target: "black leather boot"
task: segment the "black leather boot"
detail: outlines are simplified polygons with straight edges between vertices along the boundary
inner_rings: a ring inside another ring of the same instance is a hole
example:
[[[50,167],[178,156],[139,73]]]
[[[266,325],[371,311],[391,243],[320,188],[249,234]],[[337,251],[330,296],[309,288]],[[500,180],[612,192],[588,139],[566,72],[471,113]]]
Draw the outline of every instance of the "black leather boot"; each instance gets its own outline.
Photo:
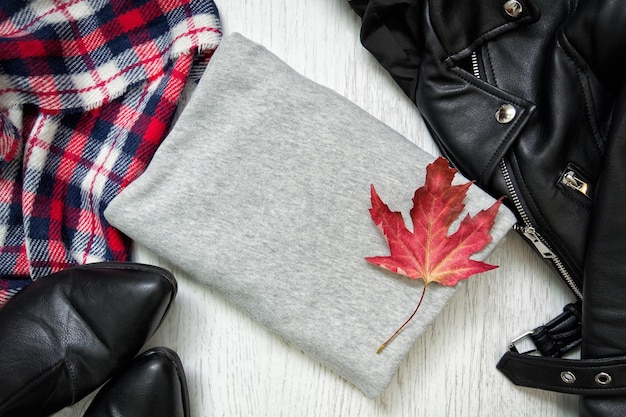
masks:
[[[169,348],[157,347],[149,350],[135,358],[129,366],[105,385],[96,396],[83,417],[189,417],[189,401],[186,380],[182,364],[177,354]]]
[[[104,383],[119,368],[128,364],[158,327],[166,314],[176,294],[177,286],[174,276],[162,268],[140,264],[111,262],[74,267],[37,280],[13,297],[0,311],[0,417],[35,417],[48,415],[78,401]]]

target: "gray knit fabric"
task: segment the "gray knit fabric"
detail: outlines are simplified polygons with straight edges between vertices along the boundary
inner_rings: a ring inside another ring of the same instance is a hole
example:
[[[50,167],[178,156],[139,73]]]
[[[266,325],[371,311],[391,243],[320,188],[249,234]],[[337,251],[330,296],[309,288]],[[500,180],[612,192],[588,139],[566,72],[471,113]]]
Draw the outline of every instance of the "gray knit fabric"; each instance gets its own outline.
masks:
[[[410,347],[453,295],[455,289],[432,284],[416,317],[379,356],[376,349],[413,311],[421,293],[423,282],[409,280],[367,263],[365,257],[389,254],[389,248],[368,214],[371,183],[391,209],[408,213],[415,188],[424,184],[425,166],[436,159],[338,94],[301,76],[261,46],[237,34],[224,38],[187,106],[144,174],[112,201],[104,215],[111,224],[221,294],[266,326],[347,379],[371,397],[379,395],[387,386]],[[494,240],[476,259],[484,259],[515,222],[510,212],[502,208],[492,232]],[[474,186],[466,199],[467,209],[473,213],[492,204],[493,199]],[[477,279],[491,279],[487,274]]]

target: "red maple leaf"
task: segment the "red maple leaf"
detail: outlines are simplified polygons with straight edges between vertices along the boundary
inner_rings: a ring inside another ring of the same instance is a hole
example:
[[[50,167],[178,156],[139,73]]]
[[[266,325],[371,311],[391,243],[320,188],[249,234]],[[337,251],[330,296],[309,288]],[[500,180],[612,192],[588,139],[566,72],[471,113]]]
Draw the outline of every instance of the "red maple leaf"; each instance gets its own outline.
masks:
[[[497,200],[490,208],[480,211],[474,216],[466,215],[455,232],[449,235],[450,226],[459,217],[465,206],[463,201],[472,182],[452,186],[452,181],[457,171],[449,166],[448,161],[444,158],[440,157],[427,167],[425,184],[416,190],[410,215],[413,226],[413,232],[407,229],[401,213],[391,211],[378,195],[373,185],[371,187],[371,200],[372,206],[369,211],[373,221],[383,234],[389,246],[391,255],[365,258],[368,262],[410,278],[424,280],[424,286],[417,308],[405,323],[379,348],[378,353],[390,342],[415,315],[420,306],[429,283],[436,282],[446,286],[452,286],[472,275],[490,270],[498,267],[483,262],[470,259],[470,256],[484,248],[492,239],[489,235],[502,200]]]

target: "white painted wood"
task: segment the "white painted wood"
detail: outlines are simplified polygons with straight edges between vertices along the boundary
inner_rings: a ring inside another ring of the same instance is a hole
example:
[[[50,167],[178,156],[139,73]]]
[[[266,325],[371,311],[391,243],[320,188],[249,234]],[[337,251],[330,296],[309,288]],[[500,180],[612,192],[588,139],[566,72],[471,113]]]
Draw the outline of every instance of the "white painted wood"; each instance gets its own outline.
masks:
[[[192,417],[228,416],[243,417],[311,416],[320,417],[356,416],[365,417],[401,416],[456,417],[474,416],[489,417],[577,417],[577,397],[514,387],[494,367],[511,338],[553,317],[572,299],[558,279],[525,245],[518,236],[511,233],[487,260],[502,267],[463,283],[451,302],[417,343],[400,368],[390,387],[377,399],[367,399],[354,387],[320,365],[282,339],[270,333],[216,294],[174,269],[179,282],[179,293],[173,309],[160,329],[147,345],[167,345],[179,352],[186,369],[192,405]],[[345,0],[217,0],[225,33],[238,32],[263,45],[305,76],[340,93],[429,152],[436,153],[436,148],[413,104],[408,100],[387,74],[359,43],[359,20]],[[82,416],[92,396],[56,415],[62,417]],[[137,261],[169,266],[148,251],[138,246],[135,251]]]

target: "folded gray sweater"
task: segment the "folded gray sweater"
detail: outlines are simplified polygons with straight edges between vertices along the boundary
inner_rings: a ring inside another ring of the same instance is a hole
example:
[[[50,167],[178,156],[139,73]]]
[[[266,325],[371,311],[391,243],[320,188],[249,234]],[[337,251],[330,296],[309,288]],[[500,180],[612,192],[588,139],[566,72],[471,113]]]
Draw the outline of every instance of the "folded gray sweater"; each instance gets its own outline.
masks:
[[[108,222],[218,292],[266,326],[347,379],[372,398],[385,389],[414,342],[452,296],[454,288],[432,284],[416,317],[379,356],[376,349],[413,311],[421,293],[423,282],[406,279],[365,262],[364,257],[389,254],[389,248],[369,216],[370,184],[374,184],[381,197],[396,211],[408,213],[415,189],[424,184],[425,166],[436,159],[338,94],[299,75],[263,47],[235,33],[222,41],[191,99],[143,175],[112,201],[105,213]],[[515,219],[507,209],[501,208],[492,231],[493,241],[474,258],[484,259],[511,227]],[[466,199],[466,211],[473,213],[490,206],[495,200],[473,185]],[[478,279],[491,279],[487,273]]]

